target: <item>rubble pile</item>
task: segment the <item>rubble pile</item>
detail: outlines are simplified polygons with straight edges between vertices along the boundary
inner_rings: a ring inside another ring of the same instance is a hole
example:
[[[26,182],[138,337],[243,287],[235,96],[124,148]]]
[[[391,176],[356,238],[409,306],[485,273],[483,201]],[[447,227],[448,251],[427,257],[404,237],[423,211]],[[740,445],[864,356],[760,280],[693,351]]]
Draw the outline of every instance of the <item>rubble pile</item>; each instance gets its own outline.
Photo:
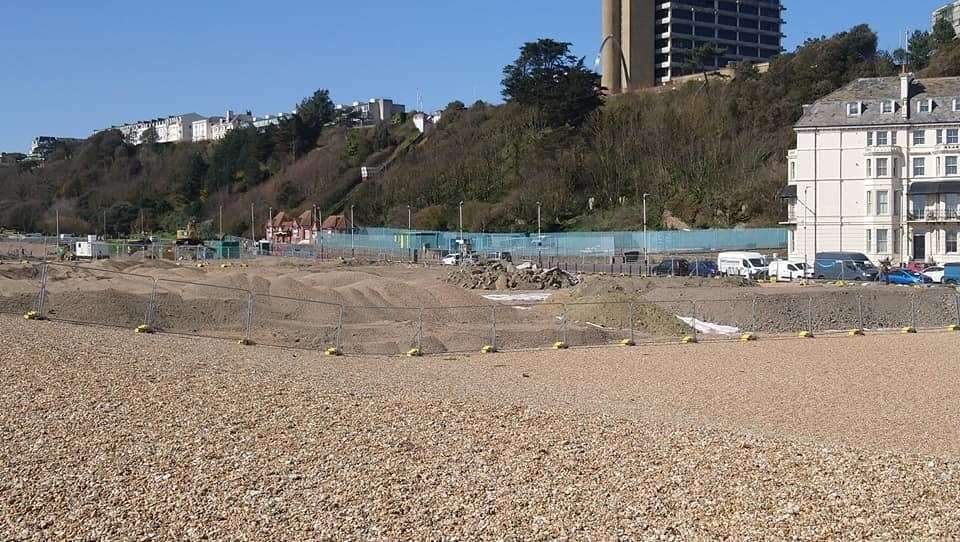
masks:
[[[488,263],[461,267],[448,274],[446,281],[466,289],[481,290],[530,290],[559,289],[574,286],[580,283],[579,278],[557,267],[545,269],[541,268],[535,264],[525,263],[516,266],[505,262],[492,262]]]

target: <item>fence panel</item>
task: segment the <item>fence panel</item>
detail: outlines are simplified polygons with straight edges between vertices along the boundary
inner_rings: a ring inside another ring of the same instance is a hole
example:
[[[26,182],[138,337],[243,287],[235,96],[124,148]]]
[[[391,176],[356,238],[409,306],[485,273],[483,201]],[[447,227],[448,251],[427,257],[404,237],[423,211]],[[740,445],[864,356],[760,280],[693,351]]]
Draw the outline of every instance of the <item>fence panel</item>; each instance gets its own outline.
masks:
[[[153,322],[149,325],[157,331],[217,338],[240,339],[245,337],[249,294],[243,289],[167,279],[156,280],[156,287]]]
[[[949,325],[960,323],[960,314],[958,314],[958,305],[959,295],[954,289],[936,288],[926,288],[916,292],[916,301],[914,309],[914,327],[920,329],[931,329],[944,328]]]
[[[44,305],[44,316],[52,320],[120,327],[133,329],[147,322],[154,281],[152,277],[100,268],[66,264],[48,263]]]
[[[881,289],[864,289],[861,293],[863,300],[865,329],[872,330],[886,330],[897,329],[912,325],[915,320],[913,312],[915,308],[915,297],[908,289],[899,287],[889,287]]]
[[[34,309],[35,311],[44,268],[42,264],[6,264],[0,265],[0,313],[22,315]]]
[[[433,345],[425,344],[423,338],[423,309],[415,308],[380,307],[360,307],[346,306],[344,310],[342,337],[342,350],[348,354],[360,354],[393,355],[402,354],[414,348],[418,348],[429,354]]]
[[[694,325],[698,321],[702,319],[699,306],[691,300],[677,298],[669,299],[660,297],[646,300],[634,306],[635,314],[635,325],[638,338],[637,342],[672,342],[686,336],[693,336],[699,333]]]
[[[566,305],[567,325],[567,338],[566,343],[572,346],[586,346],[615,344],[624,340],[636,340],[635,328],[636,304],[628,302],[599,302],[597,303],[575,303]]]
[[[497,327],[504,322],[497,322],[496,305],[485,306],[439,307],[425,308],[423,314],[423,333],[422,350],[426,353],[455,352],[478,352],[485,346],[498,347]]]
[[[338,347],[341,305],[307,299],[258,294],[249,297],[252,302],[252,318],[249,338],[258,344],[285,347],[321,350],[330,347]]]

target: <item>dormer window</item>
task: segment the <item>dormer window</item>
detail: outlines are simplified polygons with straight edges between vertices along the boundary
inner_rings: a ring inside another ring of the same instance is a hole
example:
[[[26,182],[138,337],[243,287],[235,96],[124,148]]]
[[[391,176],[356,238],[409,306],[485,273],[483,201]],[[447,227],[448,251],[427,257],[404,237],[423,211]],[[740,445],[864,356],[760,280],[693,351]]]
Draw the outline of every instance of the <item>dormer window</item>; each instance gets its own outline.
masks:
[[[927,99],[918,101],[917,108],[918,113],[930,113],[932,109],[932,99]]]
[[[881,102],[881,114],[890,114],[894,113],[895,109],[895,102],[892,100],[885,100]]]
[[[862,114],[863,106],[862,102],[851,102],[847,104],[847,116],[859,116]]]

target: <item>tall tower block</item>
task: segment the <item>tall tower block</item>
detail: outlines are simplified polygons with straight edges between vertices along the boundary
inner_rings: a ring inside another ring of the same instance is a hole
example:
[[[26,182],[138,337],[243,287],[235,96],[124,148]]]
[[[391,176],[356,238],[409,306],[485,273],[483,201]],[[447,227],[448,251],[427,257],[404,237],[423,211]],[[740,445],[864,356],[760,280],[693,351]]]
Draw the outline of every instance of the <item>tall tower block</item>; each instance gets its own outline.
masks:
[[[621,67],[620,49],[622,42],[622,0],[602,0],[602,39],[605,43],[602,52],[602,84],[612,95],[622,92],[623,86],[622,82],[623,78]]]
[[[622,90],[628,92],[655,86],[655,0],[622,0],[621,11],[621,44],[628,68],[629,82],[626,78],[627,73],[622,75]]]

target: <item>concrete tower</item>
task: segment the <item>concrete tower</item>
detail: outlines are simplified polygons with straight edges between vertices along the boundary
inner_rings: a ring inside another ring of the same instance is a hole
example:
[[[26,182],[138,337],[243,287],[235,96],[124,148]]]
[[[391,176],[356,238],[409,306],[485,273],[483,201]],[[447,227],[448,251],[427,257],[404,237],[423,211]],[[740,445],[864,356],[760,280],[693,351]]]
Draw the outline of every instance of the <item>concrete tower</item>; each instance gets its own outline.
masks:
[[[654,70],[655,0],[602,0],[602,38],[605,42],[602,51],[603,86],[612,94],[653,86],[655,82]]]
[[[602,63],[602,84],[612,95],[622,92],[622,78],[620,52],[622,40],[622,0],[602,0],[602,31],[603,49],[601,53]]]

